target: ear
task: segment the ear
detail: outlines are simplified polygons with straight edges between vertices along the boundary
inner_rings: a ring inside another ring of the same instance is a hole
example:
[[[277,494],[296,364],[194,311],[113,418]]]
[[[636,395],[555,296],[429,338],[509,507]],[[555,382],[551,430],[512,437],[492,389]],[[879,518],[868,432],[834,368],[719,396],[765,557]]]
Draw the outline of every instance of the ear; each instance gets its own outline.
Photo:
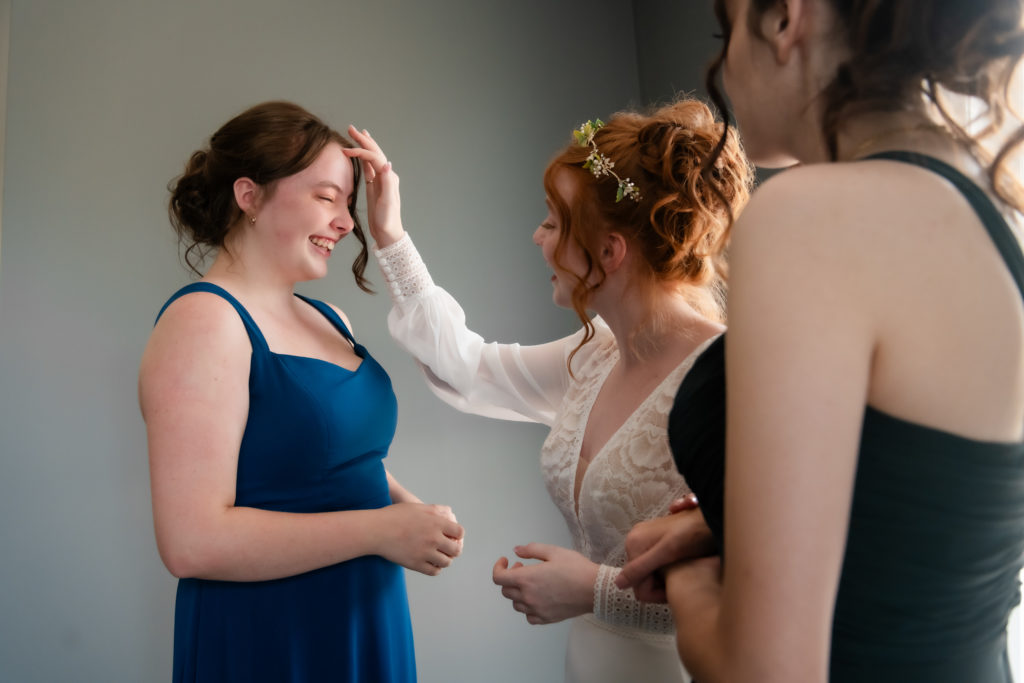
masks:
[[[242,212],[248,215],[254,213],[258,208],[261,195],[261,187],[251,179],[246,177],[242,177],[235,180],[233,187],[235,201]]]
[[[762,15],[761,28],[762,34],[772,46],[778,64],[785,64],[790,60],[793,51],[803,37],[803,30],[809,3],[805,0],[780,0]]]
[[[609,232],[604,237],[601,244],[600,258],[601,264],[606,273],[610,274],[621,268],[626,259],[628,251],[628,244],[625,238],[621,233],[613,232]]]

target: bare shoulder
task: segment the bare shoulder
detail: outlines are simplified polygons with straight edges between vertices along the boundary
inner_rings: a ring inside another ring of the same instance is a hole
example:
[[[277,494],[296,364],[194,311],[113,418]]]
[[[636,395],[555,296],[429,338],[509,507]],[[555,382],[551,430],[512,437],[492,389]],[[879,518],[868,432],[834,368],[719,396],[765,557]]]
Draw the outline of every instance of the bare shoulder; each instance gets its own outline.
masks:
[[[758,187],[735,224],[729,251],[731,277],[742,277],[746,272],[762,273],[773,280],[809,277],[813,278],[830,271],[832,267],[851,258],[851,248],[864,236],[854,227],[869,221],[867,202],[858,199],[851,185],[858,175],[836,163],[789,169],[770,178]],[[861,192],[866,196],[872,193],[865,187]]]
[[[329,307],[339,316],[346,326],[351,334],[354,336],[355,334],[350,320],[344,312],[337,306],[329,302],[326,302]]]
[[[735,225],[728,256],[730,265],[729,304],[730,327],[758,330],[753,352],[767,344],[778,357],[796,352],[812,358],[808,347],[822,342],[833,351],[859,356],[871,347],[880,306],[885,306],[886,269],[880,266],[880,254],[893,259],[880,245],[887,245],[885,234],[891,233],[891,214],[878,205],[889,201],[880,195],[879,182],[854,164],[827,164],[790,169],[771,178],[757,189]]]
[[[139,374],[140,401],[145,415],[148,408],[186,393],[189,399],[196,399],[201,387],[214,391],[219,387],[230,389],[247,380],[251,346],[244,324],[232,305],[223,298],[209,292],[195,292],[177,299],[168,306],[155,326],[142,356]]]
[[[900,198],[900,191],[892,185],[899,180],[891,177],[895,164],[866,163],[822,164],[803,166],[787,170],[772,177],[758,187],[737,224],[737,234],[744,234],[753,230],[746,227],[750,225],[767,226],[770,231],[782,231],[794,237],[812,238],[819,234],[837,231],[849,225],[862,223],[866,217],[884,215],[884,204]]]
[[[868,264],[857,263],[858,257],[873,261],[886,255],[896,259],[914,257],[922,242],[956,231],[945,229],[959,222],[974,220],[972,210],[957,190],[940,176],[909,164],[879,160],[851,163],[829,163],[798,167],[773,176],[755,191],[747,207],[737,221],[734,236],[735,251],[798,260],[801,268],[854,269]]]
[[[215,294],[207,292],[194,292],[178,298],[168,306],[156,323],[147,348],[171,345],[197,345],[215,350],[220,347],[229,347],[235,351],[239,343],[249,347],[248,336],[241,318],[230,302]]]

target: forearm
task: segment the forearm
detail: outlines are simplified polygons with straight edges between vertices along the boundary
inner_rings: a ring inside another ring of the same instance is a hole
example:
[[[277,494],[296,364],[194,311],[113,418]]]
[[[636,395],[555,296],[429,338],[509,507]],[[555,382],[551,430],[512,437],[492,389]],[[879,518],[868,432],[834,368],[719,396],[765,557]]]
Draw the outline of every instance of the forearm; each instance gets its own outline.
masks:
[[[157,536],[162,558],[171,573],[180,578],[198,578],[235,581],[262,581],[291,576],[359,557],[381,553],[384,509],[359,510],[317,513],[292,513],[233,506],[209,514],[205,520],[192,519],[173,528],[161,527],[158,516]]]
[[[689,672],[702,683],[715,683],[719,681],[740,681],[728,667],[730,660],[725,651],[727,643],[722,634],[720,594],[713,586],[706,583],[707,574],[692,571],[692,563],[684,563],[667,568],[665,575],[666,591],[676,631],[677,648],[681,659]]]
[[[461,411],[495,418],[522,421],[534,421],[550,424],[568,384],[568,375],[565,363],[569,350],[577,345],[574,337],[536,346],[489,342],[467,326],[465,312],[450,294],[435,284],[409,236],[405,235],[402,240],[375,252],[394,304],[388,316],[389,332],[398,345],[420,363],[429,387],[441,399]]]
[[[421,499],[401,485],[395,477],[388,471],[386,471],[390,497],[394,503],[422,503]]]

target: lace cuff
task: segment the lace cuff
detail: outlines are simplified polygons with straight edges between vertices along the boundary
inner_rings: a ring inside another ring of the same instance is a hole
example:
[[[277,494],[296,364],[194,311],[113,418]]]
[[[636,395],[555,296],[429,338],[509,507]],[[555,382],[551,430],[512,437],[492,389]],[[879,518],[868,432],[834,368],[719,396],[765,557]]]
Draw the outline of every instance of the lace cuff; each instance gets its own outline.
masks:
[[[409,298],[420,294],[432,288],[434,284],[426,267],[407,232],[400,240],[386,247],[373,250],[387,284],[393,302],[397,304]]]
[[[594,588],[594,614],[598,619],[615,627],[622,627],[656,633],[671,634],[675,632],[674,624],[671,613],[667,605],[656,603],[645,603],[637,600],[632,589],[621,590],[613,582],[622,569],[602,564],[599,568]]]

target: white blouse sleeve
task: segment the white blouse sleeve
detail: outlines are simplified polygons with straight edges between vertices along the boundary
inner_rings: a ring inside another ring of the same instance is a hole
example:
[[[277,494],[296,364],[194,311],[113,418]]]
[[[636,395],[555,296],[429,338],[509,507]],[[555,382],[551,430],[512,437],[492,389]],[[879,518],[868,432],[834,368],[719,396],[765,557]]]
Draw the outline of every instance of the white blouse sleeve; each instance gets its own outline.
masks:
[[[644,631],[669,634],[676,631],[671,611],[667,604],[639,602],[636,597],[632,588],[623,590],[617,587],[614,582],[616,578],[621,572],[621,568],[603,564],[599,566],[597,581],[594,587],[594,599],[593,612],[598,619],[613,626],[622,626]]]
[[[551,424],[568,386],[569,378],[566,362],[569,354],[578,344],[582,333],[537,346],[488,342],[466,327],[464,311],[449,293],[435,284],[407,233],[401,240],[375,252],[393,301],[393,307],[388,316],[389,331],[398,344],[418,361],[430,388],[438,397],[461,411],[495,418]],[[574,360],[574,368],[580,358],[581,352]]]

